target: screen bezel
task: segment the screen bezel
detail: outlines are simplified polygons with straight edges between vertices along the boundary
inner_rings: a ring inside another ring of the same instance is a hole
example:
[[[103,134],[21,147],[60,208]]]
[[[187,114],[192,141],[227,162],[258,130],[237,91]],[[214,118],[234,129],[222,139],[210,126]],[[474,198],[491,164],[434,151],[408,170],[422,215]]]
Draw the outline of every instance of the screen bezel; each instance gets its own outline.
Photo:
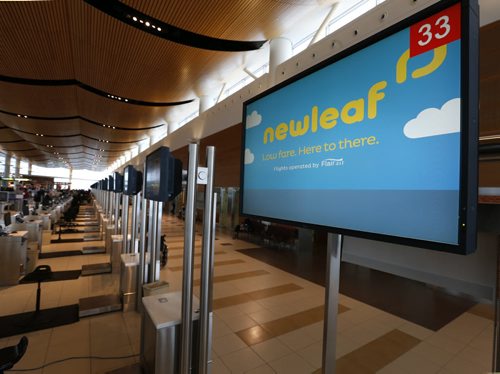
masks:
[[[118,193],[122,193],[123,191],[123,175],[118,172],[115,171],[114,174],[113,179],[114,177],[114,192]]]
[[[136,169],[133,165],[127,165],[123,171],[123,194],[128,195],[135,195],[142,190],[142,173]],[[128,179],[126,189],[125,186],[125,177],[127,175]]]
[[[468,254],[475,251],[477,238],[476,228],[477,202],[477,181],[478,101],[478,36],[479,32],[478,5],[476,0],[443,0],[420,11],[366,39],[313,66],[248,100],[243,103],[240,187],[240,215],[258,219],[341,234],[447,252],[459,254]],[[461,115],[460,160],[459,212],[458,229],[458,244],[443,243],[411,238],[376,233],[288,220],[284,218],[268,217],[245,213],[244,197],[244,173],[245,169],[244,156],[246,145],[245,139],[246,131],[245,127],[248,105],[269,95],[321,69],[376,43],[416,23],[457,3],[461,4]]]
[[[156,201],[166,202],[169,198],[169,166],[171,154],[169,148],[162,146],[146,156],[145,165],[143,176],[144,182],[144,195],[146,199]],[[159,168],[160,175],[159,175],[161,183],[159,188],[158,193],[151,193],[147,187],[149,182],[148,179],[148,170],[153,160],[157,159],[157,157],[160,161],[160,170]]]

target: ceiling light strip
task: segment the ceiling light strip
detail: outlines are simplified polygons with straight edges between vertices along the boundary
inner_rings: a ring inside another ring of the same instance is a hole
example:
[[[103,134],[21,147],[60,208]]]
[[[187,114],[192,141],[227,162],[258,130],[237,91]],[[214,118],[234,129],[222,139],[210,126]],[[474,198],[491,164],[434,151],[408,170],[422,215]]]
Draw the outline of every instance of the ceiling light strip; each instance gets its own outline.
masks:
[[[121,127],[113,125],[108,125],[80,116],[54,117],[33,116],[29,115],[23,115],[3,110],[0,109],[0,113],[24,119],[45,120],[55,121],[76,120],[81,120],[93,125],[113,130],[130,131],[143,131],[155,129],[165,125],[163,124],[155,125],[155,126],[136,128],[131,128]],[[2,127],[0,130],[6,128],[10,128],[8,127]]]
[[[139,100],[128,98],[98,89],[75,79],[63,80],[53,80],[33,79],[14,77],[0,75],[0,81],[11,83],[28,85],[43,86],[64,86],[73,85],[92,93],[110,100],[121,102],[125,104],[129,104],[142,106],[159,107],[179,106],[193,102],[196,99],[191,99],[173,102],[154,102]]]
[[[169,41],[188,46],[206,50],[230,52],[239,52],[256,50],[261,48],[268,40],[254,41],[241,41],[216,38],[192,32],[169,24],[149,16],[117,0],[109,0],[105,1],[99,0],[85,0],[86,3],[116,19],[140,30]]]
[[[59,138],[78,137],[80,136],[84,138],[99,142],[107,143],[112,144],[129,144],[139,142],[146,140],[146,138],[136,140],[128,141],[113,141],[95,138],[84,134],[78,133],[80,134],[57,135],[43,134],[30,132],[13,128],[5,127],[13,131],[18,132],[25,134],[43,137],[50,138]],[[1,141],[0,143],[5,143],[7,142]],[[28,141],[26,140],[18,140],[21,141]],[[13,140],[9,142],[14,142]]]

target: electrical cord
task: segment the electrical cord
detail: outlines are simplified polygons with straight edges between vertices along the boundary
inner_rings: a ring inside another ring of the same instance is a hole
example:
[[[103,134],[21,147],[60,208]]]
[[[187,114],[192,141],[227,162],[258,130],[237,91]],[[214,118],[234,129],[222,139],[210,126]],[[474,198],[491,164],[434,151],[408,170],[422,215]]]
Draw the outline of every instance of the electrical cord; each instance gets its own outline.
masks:
[[[22,372],[40,370],[48,366],[67,361],[71,360],[80,359],[97,359],[101,360],[116,359],[122,359],[131,358],[139,356],[139,354],[132,354],[134,355],[120,356],[109,357],[95,356],[80,356],[70,357],[50,362],[43,365],[35,368],[23,369],[14,369],[6,370],[6,372]]]

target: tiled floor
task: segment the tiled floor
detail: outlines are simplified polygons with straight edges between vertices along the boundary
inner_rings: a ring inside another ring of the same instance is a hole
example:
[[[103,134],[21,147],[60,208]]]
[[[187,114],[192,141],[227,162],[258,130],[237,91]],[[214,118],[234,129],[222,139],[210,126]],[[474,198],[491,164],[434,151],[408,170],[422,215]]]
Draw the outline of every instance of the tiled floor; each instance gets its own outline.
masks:
[[[235,373],[321,373],[324,287],[240,253],[236,250],[255,248],[255,244],[233,239],[219,232],[215,252],[213,355],[212,374]],[[491,368],[493,326],[491,308],[483,305],[475,306],[436,331],[426,328],[350,297],[341,294],[338,317],[337,351],[337,373],[369,373],[468,374],[487,373]],[[82,319],[77,323],[27,334],[30,340],[27,355],[17,364],[16,369],[36,368],[51,362],[76,357],[29,373],[103,373],[137,362],[140,344],[140,316],[134,312],[119,312]],[[109,274],[78,278],[77,280],[42,284],[42,308],[72,304],[82,297],[118,292],[118,278]],[[161,279],[169,282],[171,291],[180,290],[182,278],[182,254],[183,228],[174,217],[164,217],[163,231],[167,233],[169,260],[167,267],[161,271]],[[34,310],[36,284],[0,287],[0,316]],[[53,270],[79,269],[83,264],[105,262],[106,255],[84,255],[41,260],[39,264],[49,264]],[[101,242],[45,245],[43,251],[78,249],[84,246],[104,244]],[[20,337],[0,338],[0,347],[16,343]],[[197,236],[196,264],[200,263],[200,236]],[[200,278],[198,265],[194,272],[196,281]],[[106,357],[125,357],[129,358],[102,359]]]

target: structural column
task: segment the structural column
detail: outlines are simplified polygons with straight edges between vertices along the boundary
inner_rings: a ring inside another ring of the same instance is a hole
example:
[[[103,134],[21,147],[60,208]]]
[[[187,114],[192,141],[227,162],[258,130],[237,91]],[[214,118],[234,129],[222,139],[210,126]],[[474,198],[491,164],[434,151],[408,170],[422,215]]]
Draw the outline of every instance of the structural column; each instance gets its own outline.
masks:
[[[289,39],[282,37],[271,39],[270,44],[269,69],[270,86],[273,86],[276,82],[277,74],[277,67],[282,63],[292,57],[293,52],[292,47],[292,43]]]
[[[14,188],[17,190],[18,185],[20,184],[18,180],[20,177],[20,161],[21,161],[18,157],[16,160],[14,174]]]
[[[4,178],[8,178],[10,175],[10,170],[11,156],[8,152],[5,157],[5,163],[4,174]]]
[[[199,112],[200,114],[204,112],[214,106],[216,102],[216,96],[213,92],[211,93],[204,94],[199,96]]]

